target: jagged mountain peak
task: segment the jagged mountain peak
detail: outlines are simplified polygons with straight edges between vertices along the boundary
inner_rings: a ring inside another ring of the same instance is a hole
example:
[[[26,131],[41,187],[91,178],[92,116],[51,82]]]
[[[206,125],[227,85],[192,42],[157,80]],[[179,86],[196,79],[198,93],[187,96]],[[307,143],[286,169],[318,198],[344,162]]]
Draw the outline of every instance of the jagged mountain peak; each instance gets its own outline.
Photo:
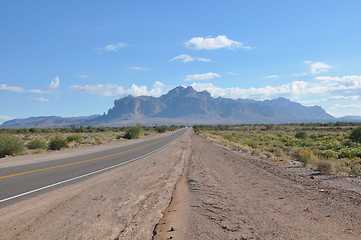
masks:
[[[328,121],[334,118],[325,112],[321,107],[307,107],[282,97],[272,100],[258,101],[246,99],[213,98],[208,91],[197,92],[192,86],[185,87],[179,86],[158,98],[145,96],[137,97],[127,97],[116,100],[113,108],[109,110],[107,114],[99,119],[114,122],[123,120],[156,118],[167,119],[186,119],[190,122],[205,123],[279,123],[302,122]]]
[[[186,87],[186,88],[182,86],[178,86],[171,90],[166,94],[162,95],[160,98],[166,99],[178,97],[207,97],[211,98],[211,95],[206,91],[199,92],[194,89],[194,88],[190,86]]]

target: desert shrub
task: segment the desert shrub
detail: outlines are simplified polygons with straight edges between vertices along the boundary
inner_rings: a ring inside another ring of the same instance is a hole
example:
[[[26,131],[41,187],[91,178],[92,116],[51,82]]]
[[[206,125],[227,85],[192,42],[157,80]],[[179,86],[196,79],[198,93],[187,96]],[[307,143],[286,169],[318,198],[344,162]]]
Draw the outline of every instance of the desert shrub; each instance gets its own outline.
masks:
[[[47,149],[47,145],[43,140],[39,139],[35,139],[31,140],[26,146],[28,149]]]
[[[29,132],[34,133],[40,133],[41,131],[41,129],[37,128],[31,128],[30,127]]]
[[[317,169],[326,174],[330,174],[334,172],[335,171],[334,164],[331,162],[318,162],[317,167]]]
[[[99,132],[106,132],[107,130],[107,128],[105,127],[98,127],[95,129]]]
[[[339,154],[338,158],[350,158],[361,157],[361,148],[356,146],[354,147],[347,147],[343,148]]]
[[[321,156],[328,159],[331,158],[337,158],[339,154],[335,151],[331,150],[325,150],[324,152],[323,150],[320,154]]]
[[[63,148],[68,148],[68,143],[65,138],[60,136],[56,136],[56,137],[50,140],[49,145],[49,149],[52,150],[59,150]]]
[[[299,139],[303,139],[307,138],[307,133],[303,131],[299,131],[301,132],[297,132],[295,135],[295,137]]]
[[[354,175],[355,176],[361,176],[361,167],[359,167],[353,166],[355,167],[351,167],[350,174]]]
[[[163,133],[168,131],[169,129],[169,127],[167,126],[157,126],[156,128],[155,126],[155,131],[159,133]]]
[[[83,142],[84,140],[84,139],[81,135],[77,134],[73,134],[73,135],[68,136],[66,140],[69,142],[75,141],[79,143]]]
[[[123,135],[116,135],[116,137],[115,138],[119,140],[119,139],[123,138]]]
[[[137,139],[142,135],[143,131],[144,130],[142,125],[138,124],[136,126],[128,128],[125,133],[124,138],[129,139]]]
[[[296,159],[301,162],[305,165],[306,165],[310,164],[314,157],[313,151],[311,149],[307,148],[302,148],[297,151],[295,155]]]
[[[265,152],[265,156],[268,158],[272,158],[273,155],[269,152]]]
[[[361,127],[357,127],[359,128],[354,129],[351,134],[350,137],[350,138],[352,141],[361,143]]]
[[[229,140],[227,141],[233,142],[234,140],[234,138],[232,134],[226,134],[225,136],[224,134],[224,139]]]
[[[254,149],[258,147],[258,143],[250,139],[246,139],[245,141],[244,139],[244,144],[248,145],[249,147],[254,148]]]
[[[20,154],[24,149],[24,145],[20,138],[4,135],[0,135],[0,158],[4,157],[8,155],[14,156],[15,155]]]
[[[255,149],[252,151],[252,155],[259,156],[261,155],[261,151],[257,149]]]

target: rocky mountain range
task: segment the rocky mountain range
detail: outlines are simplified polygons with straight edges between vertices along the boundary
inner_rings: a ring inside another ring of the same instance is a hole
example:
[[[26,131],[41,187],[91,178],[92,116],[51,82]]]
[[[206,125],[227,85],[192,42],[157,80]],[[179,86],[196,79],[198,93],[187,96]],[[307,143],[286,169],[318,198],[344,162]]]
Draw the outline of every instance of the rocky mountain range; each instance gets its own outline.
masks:
[[[136,97],[130,96],[118,99],[114,101],[114,106],[101,116],[97,115],[86,117],[71,118],[51,117],[39,117],[24,119],[16,119],[5,122],[1,127],[6,128],[39,127],[64,127],[72,125],[77,126],[81,125],[86,126],[117,126],[132,125],[138,123],[149,125],[170,125],[174,124],[178,125],[209,124],[260,124],[297,123],[322,122],[331,122],[338,121],[338,119],[329,114],[322,108],[318,106],[314,106],[308,107],[284,98],[279,98],[271,100],[259,101],[244,99],[214,98],[206,91],[198,92],[191,87],[183,87],[179,86],[171,90],[166,94],[159,97],[143,96]]]

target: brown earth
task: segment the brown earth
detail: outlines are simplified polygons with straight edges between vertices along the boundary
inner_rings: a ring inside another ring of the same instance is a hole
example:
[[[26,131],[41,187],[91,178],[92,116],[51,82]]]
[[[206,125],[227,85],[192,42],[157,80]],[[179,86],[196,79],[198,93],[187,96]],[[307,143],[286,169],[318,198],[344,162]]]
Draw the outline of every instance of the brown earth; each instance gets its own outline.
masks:
[[[337,178],[310,177],[308,173],[302,174],[298,171],[274,165],[259,159],[226,149],[188,131],[183,137],[157,153],[114,170],[78,183],[58,189],[7,207],[0,209],[0,239],[236,239],[240,240],[251,239],[361,239],[361,199],[359,182],[349,179],[341,184]],[[348,182],[352,183],[352,187],[344,187]]]

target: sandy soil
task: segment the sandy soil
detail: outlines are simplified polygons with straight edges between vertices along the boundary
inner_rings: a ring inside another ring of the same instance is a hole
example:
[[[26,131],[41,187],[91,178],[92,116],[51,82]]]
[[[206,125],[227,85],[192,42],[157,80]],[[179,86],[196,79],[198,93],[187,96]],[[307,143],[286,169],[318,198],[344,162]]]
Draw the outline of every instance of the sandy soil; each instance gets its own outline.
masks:
[[[226,149],[188,131],[183,137],[157,153],[96,177],[40,195],[34,198],[0,209],[0,239],[162,239],[235,239],[239,240],[256,239],[361,239],[361,199],[359,182],[350,180],[343,181],[327,176],[310,175],[307,171],[301,174],[302,169],[280,167],[261,160]]]

